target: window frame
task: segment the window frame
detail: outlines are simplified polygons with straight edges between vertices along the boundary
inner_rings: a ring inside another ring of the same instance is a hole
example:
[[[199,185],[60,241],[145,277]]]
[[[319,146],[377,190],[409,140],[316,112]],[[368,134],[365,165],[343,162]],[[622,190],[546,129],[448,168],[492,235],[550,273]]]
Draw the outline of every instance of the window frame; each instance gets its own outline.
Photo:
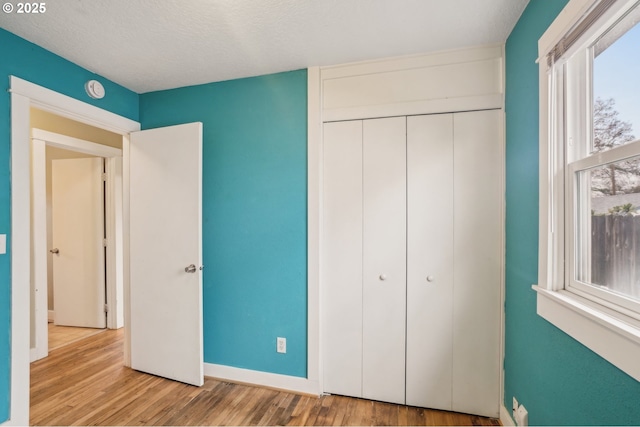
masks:
[[[578,179],[574,178],[577,173],[592,169],[596,167],[640,156],[640,139],[595,155],[587,156],[566,165],[566,180],[567,196],[565,200],[565,207],[568,207],[566,214],[567,232],[567,259],[564,263],[569,265],[565,273],[565,289],[591,299],[640,321],[640,302],[616,293],[582,282],[575,277],[577,270],[577,240],[587,234],[587,230],[578,231],[577,216],[582,211],[581,221],[590,221],[591,215],[585,213],[584,208],[576,207],[579,203],[578,198],[579,192],[577,188],[579,184]],[[590,265],[590,257],[586,256],[586,263]]]
[[[576,194],[574,172],[640,150],[640,142],[634,142],[590,157],[580,150],[586,149],[586,143],[581,148],[565,149],[565,142],[591,140],[591,135],[587,134],[592,118],[592,87],[591,83],[592,43],[639,1],[635,0],[617,1],[610,6],[565,53],[555,64],[550,64],[546,57],[561,39],[571,32],[602,0],[571,0],[539,40],[540,159],[539,250],[538,284],[533,286],[537,293],[537,313],[547,320],[640,382],[640,313],[635,310],[637,303],[624,304],[604,291],[585,284],[576,284],[570,272],[575,271],[575,259],[571,242],[575,240],[573,213]],[[571,78],[567,80],[567,73],[571,73]],[[569,107],[565,112],[565,101]],[[578,104],[581,108],[571,108]]]

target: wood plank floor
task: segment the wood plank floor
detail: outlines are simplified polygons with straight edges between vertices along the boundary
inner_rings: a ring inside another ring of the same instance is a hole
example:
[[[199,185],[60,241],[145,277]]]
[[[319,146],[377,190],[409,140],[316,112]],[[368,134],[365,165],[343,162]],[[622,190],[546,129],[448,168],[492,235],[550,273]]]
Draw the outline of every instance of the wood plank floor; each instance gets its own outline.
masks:
[[[238,384],[207,378],[203,387],[199,388],[134,371],[123,366],[123,330],[109,330],[52,351],[50,356],[31,364],[31,409],[30,424],[35,425],[500,425],[498,420],[462,414],[416,408],[338,396],[307,396]]]
[[[48,323],[48,343],[49,351],[51,351],[79,340],[105,331],[105,329],[83,328],[77,327],[59,326],[52,323]]]

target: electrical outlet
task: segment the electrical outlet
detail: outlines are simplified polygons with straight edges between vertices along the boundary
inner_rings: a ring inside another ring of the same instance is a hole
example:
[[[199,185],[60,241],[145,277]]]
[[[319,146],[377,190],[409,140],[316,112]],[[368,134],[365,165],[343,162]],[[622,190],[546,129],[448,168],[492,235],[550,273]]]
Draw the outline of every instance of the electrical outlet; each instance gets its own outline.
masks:
[[[286,353],[286,338],[278,337],[277,338],[277,352],[280,353]]]

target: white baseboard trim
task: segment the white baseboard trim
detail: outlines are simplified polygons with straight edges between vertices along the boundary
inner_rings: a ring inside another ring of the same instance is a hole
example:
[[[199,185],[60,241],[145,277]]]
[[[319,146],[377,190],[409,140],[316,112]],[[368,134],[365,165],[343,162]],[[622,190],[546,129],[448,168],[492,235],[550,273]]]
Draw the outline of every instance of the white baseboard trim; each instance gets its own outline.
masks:
[[[35,362],[33,361],[37,360],[37,349],[35,348],[31,348],[30,351],[30,363]]]
[[[229,381],[249,384],[283,390],[298,393],[316,395],[320,395],[319,383],[305,378],[291,376],[264,372],[245,369],[215,364],[204,363],[204,375],[206,376]]]
[[[500,411],[500,420],[503,426],[516,426],[516,425],[512,417],[510,411],[503,405],[505,404],[501,404]]]
[[[48,310],[48,321],[49,323],[54,322],[54,317],[55,313],[54,310]]]

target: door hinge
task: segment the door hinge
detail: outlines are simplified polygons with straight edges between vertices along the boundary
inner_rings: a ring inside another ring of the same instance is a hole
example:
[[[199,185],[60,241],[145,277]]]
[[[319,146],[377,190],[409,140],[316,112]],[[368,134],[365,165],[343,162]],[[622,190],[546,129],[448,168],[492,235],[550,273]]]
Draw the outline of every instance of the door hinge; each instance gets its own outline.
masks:
[[[109,308],[108,304],[105,304],[104,307],[104,312],[107,313],[109,312]]]
[[[107,180],[107,173],[102,173],[102,181],[106,182]]]
[[[106,238],[104,238],[103,241],[103,247],[107,247],[108,246],[108,242]]]

